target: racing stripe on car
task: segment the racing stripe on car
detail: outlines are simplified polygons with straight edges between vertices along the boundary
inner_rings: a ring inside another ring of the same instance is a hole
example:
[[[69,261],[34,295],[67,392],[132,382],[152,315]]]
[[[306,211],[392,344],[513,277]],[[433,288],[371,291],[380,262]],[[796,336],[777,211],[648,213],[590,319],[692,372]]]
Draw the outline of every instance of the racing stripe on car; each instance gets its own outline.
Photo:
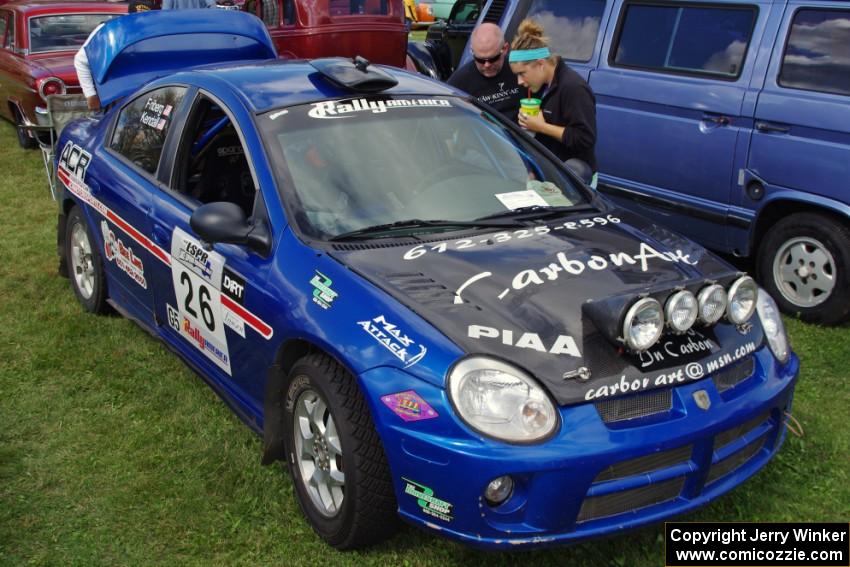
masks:
[[[62,166],[60,165],[57,172],[59,178],[69,191],[115,224],[123,231],[165,264],[171,266],[171,254],[162,249],[91,194],[89,187],[75,177]],[[267,340],[273,336],[273,328],[244,307],[222,294],[222,305],[245,321],[251,327]]]
[[[246,309],[225,295],[221,295],[221,302],[222,305],[240,317],[251,327],[266,339],[271,339],[274,329],[254,315]]]

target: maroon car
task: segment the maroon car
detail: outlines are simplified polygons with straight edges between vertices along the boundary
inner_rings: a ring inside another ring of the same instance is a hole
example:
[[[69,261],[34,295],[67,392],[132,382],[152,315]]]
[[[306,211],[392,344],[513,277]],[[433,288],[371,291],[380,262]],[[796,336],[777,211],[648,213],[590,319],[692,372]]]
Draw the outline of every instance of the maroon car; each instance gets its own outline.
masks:
[[[0,115],[17,125],[19,143],[24,147],[34,147],[37,141],[24,126],[43,123],[46,117],[45,99],[50,94],[76,93],[80,91],[73,63],[74,55],[94,28],[102,22],[127,12],[127,4],[85,1],[71,2],[52,0],[18,1],[0,5]]]

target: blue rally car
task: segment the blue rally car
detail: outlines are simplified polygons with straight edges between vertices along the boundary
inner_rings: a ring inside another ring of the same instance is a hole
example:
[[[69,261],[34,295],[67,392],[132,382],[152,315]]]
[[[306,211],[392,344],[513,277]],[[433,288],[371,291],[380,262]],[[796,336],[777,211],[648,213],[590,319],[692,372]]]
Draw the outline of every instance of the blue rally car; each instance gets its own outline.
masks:
[[[330,544],[342,549],[366,545],[391,535],[399,517],[430,531],[481,547],[541,546],[612,534],[694,509],[739,485],[764,466],[781,445],[799,368],[773,300],[750,279],[692,242],[612,204],[589,189],[531,137],[459,92],[425,78],[358,60],[279,61],[261,21],[246,14],[208,12],[137,13],[108,22],[89,45],[89,56],[105,113],[67,126],[58,143],[56,169],[63,186],[57,234],[62,265],[84,309],[98,314],[110,306],[161,339],[204,379],[264,441],[263,462],[286,461],[300,506],[315,531]]]

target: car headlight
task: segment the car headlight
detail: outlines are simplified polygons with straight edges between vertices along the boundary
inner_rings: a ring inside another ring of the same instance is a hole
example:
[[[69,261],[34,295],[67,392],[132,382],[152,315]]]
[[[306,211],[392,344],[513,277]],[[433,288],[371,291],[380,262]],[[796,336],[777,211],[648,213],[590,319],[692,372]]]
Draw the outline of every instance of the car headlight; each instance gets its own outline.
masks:
[[[737,325],[744,323],[752,316],[756,309],[756,305],[758,292],[758,287],[754,280],[748,276],[743,276],[735,281],[731,286],[729,290],[728,297],[727,316],[730,321]]]
[[[780,362],[784,363],[787,362],[790,352],[788,340],[780,314],[778,307],[770,295],[762,289],[758,288],[757,311],[771,350]]]
[[[699,320],[705,325],[711,325],[717,322],[725,313],[727,306],[727,294],[725,289],[719,284],[712,284],[702,289],[698,294],[699,312]]]
[[[472,357],[459,362],[450,372],[448,380],[450,399],[459,415],[470,427],[486,435],[509,442],[530,442],[542,440],[550,435],[558,425],[558,415],[555,407],[544,390],[538,385],[536,381],[520,369],[506,363],[486,357]]]
[[[689,291],[683,290],[673,294],[667,301],[665,307],[665,312],[667,323],[674,332],[680,334],[686,332],[693,325],[697,318],[698,314],[698,306],[696,297]]]
[[[650,348],[661,336],[664,324],[664,317],[662,308],[659,302],[653,298],[645,297],[634,303],[628,311],[623,322],[623,337],[627,346],[632,350],[639,352]]]

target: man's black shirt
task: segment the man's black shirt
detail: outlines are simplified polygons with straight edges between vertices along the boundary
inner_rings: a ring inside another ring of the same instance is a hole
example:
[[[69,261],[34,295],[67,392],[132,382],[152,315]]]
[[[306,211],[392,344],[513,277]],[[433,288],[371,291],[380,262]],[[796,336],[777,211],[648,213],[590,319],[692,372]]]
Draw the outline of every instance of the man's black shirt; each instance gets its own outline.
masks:
[[[476,62],[472,61],[457,69],[451,76],[447,82],[452,86],[461,89],[474,96],[480,101],[490,105],[513,122],[517,122],[517,116],[519,109],[519,100],[523,98],[515,76],[512,72],[509,65],[505,60],[500,72],[492,78],[488,78],[482,75],[475,66]]]

